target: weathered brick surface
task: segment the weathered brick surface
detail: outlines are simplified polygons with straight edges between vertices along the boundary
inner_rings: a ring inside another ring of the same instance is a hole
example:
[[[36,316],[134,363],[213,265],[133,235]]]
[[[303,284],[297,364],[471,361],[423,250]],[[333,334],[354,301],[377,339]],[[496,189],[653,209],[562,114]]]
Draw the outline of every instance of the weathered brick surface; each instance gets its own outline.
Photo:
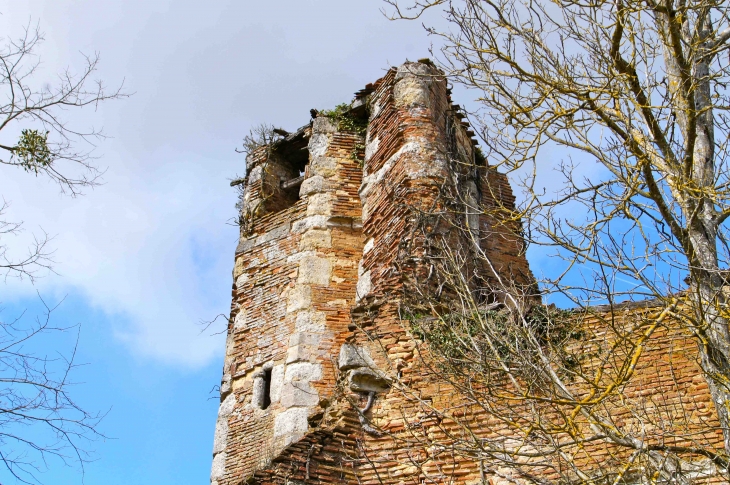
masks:
[[[361,175],[359,163],[351,154],[361,137],[353,133],[338,132],[336,126],[326,118],[319,118],[312,127],[303,129],[308,140],[310,156],[298,200],[279,198],[271,205],[277,194],[265,187],[299,175],[278,152],[285,150],[282,146],[270,153],[259,151],[249,159],[249,179],[242,213],[248,217],[236,255],[233,300],[221,394],[222,404],[217,429],[212,483],[237,483],[273,462],[285,448],[292,454],[307,440],[311,419],[322,420],[322,409],[333,397],[336,375],[331,355],[336,354],[347,333],[350,308],[354,302],[357,267],[363,245],[361,231],[359,190]],[[252,400],[256,376],[267,370],[271,372],[271,405],[260,410]],[[316,438],[320,448],[327,439]],[[313,474],[318,467],[310,467]]]
[[[422,343],[409,334],[401,321],[402,298],[410,280],[428,278],[429,270],[422,257],[431,251],[425,232],[448,244],[469,246],[475,239],[492,266],[466,268],[488,286],[498,280],[511,282],[519,292],[531,287],[533,279],[523,252],[519,218],[513,217],[514,197],[506,176],[476,162],[472,135],[451,99],[445,78],[428,63],[406,63],[358,93],[352,106],[369,106],[367,136],[344,130],[323,115],[273,147],[259,149],[249,157],[240,243],[236,252],[233,294],[211,478],[213,485],[347,483],[352,484],[507,483],[493,465],[457,454],[437,453],[419,435],[448,444],[460,427],[427,413],[428,406],[441,409],[461,408],[462,419],[470,419],[483,438],[511,430],[497,417],[468,404],[418,357]],[[652,339],[626,393],[632,402],[673,423],[682,433],[651,428],[660,440],[689,433],[710,447],[720,439],[705,382],[697,367],[693,340],[669,325]],[[280,184],[300,175],[297,154],[306,143],[308,155],[298,195]],[[271,375],[270,406],[260,410],[254,399],[267,370]],[[614,450],[599,446],[582,450],[582,460],[605,461]],[[584,320],[594,339],[607,338],[600,315]],[[463,204],[457,216],[444,205],[444,193]],[[624,426],[638,425],[623,407],[615,414]],[[485,209],[470,214],[469,204]],[[456,224],[472,231],[453,231]],[[654,398],[661,389],[661,403]]]

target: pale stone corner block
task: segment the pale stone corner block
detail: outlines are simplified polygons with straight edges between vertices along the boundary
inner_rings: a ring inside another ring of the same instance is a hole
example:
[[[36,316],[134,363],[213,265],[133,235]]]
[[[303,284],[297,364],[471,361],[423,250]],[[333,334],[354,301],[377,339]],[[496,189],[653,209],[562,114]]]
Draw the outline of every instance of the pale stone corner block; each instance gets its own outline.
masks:
[[[292,232],[297,233],[302,233],[308,230],[313,229],[326,229],[328,217],[323,215],[313,215],[315,216],[310,216],[303,219],[294,223],[292,227]]]
[[[292,364],[286,366],[284,382],[286,383],[299,382],[297,383],[316,381],[322,378],[322,370],[320,364],[309,362],[300,362]]]
[[[310,174],[313,176],[322,176],[325,180],[338,174],[340,167],[339,163],[336,158],[324,156],[312,158],[310,165]]]
[[[214,435],[213,454],[218,453],[224,451],[226,447],[229,427],[228,424],[228,419],[225,417],[219,417],[216,423],[215,433]]]
[[[320,175],[314,175],[308,179],[304,180],[300,188],[300,197],[304,196],[308,196],[314,193],[324,192],[325,182],[324,178]]]
[[[220,388],[220,393],[223,394],[230,392],[231,388],[231,378],[230,374],[226,374],[223,379]]]
[[[302,251],[318,249],[319,248],[332,248],[332,236],[330,230],[310,229],[301,236],[299,247]]]
[[[380,142],[379,138],[375,138],[373,139],[368,141],[365,148],[365,159],[366,161],[370,159],[377,150],[379,146]]]
[[[325,193],[317,193],[310,196],[307,208],[307,216],[326,215],[332,215],[333,203],[332,205],[333,198],[331,193],[323,192]]]
[[[223,477],[225,473],[225,465],[227,454],[226,452],[221,452],[214,455],[211,470],[211,480],[216,480]]]
[[[236,316],[234,319],[234,328],[238,329],[239,328],[243,327],[246,323],[247,322],[245,309],[244,311],[243,308]]]
[[[287,313],[291,313],[311,307],[311,287],[306,285],[298,285],[290,291],[287,303]]]
[[[430,67],[422,63],[406,63],[398,67],[395,79],[397,82],[403,79],[413,79],[419,81],[425,88],[432,81],[434,73]]]
[[[291,335],[289,342],[289,346],[293,346],[306,345],[317,347],[321,341],[322,335],[318,333],[300,332],[296,332]]]
[[[244,258],[239,255],[236,259],[234,264],[233,273],[233,277],[234,281],[238,279],[238,277],[242,275],[246,267],[244,260]]]
[[[323,352],[319,350],[319,345],[323,334],[315,333],[296,332],[290,337],[287,354],[286,364],[291,364],[297,362],[315,362],[322,356]]]
[[[236,288],[240,290],[249,280],[250,278],[248,274],[244,273],[243,272],[236,280]]]
[[[274,437],[284,440],[284,447],[301,438],[308,431],[308,412],[307,408],[299,408],[295,407],[285,410],[276,416],[274,426]]]
[[[234,254],[239,254],[248,251],[256,245],[256,238],[241,238]]]
[[[303,284],[308,284],[325,286],[329,285],[332,274],[332,263],[327,259],[314,256],[304,257],[300,262],[298,276],[298,283]]]
[[[338,124],[327,116],[321,116],[316,118],[313,122],[312,133],[336,133],[338,130]]]
[[[297,314],[295,325],[295,330],[298,332],[323,332],[326,328],[326,313],[318,311],[305,311]]]
[[[319,396],[317,390],[307,383],[285,383],[282,390],[281,397],[281,405],[285,408],[307,408],[316,406],[319,402]]]
[[[219,417],[225,417],[229,416],[232,412],[234,408],[235,404],[235,396],[231,393],[220,405],[219,410],[219,414],[218,412]]]
[[[356,289],[356,302],[358,302],[372,292],[372,287],[371,274],[370,269],[360,275],[357,282]]]
[[[424,86],[425,82],[414,76],[409,76],[402,79],[395,84],[394,89],[394,99],[396,106],[403,106],[408,107],[417,106],[430,107],[430,98],[428,88]]]
[[[286,364],[290,364],[298,362],[305,362],[313,360],[316,358],[316,352],[311,347],[304,345],[295,345],[297,346],[292,346],[287,349],[287,353]]]
[[[259,180],[261,180],[263,172],[263,167],[260,165],[258,165],[252,169],[248,175],[247,181],[247,185],[249,185]]]
[[[321,157],[325,155],[329,147],[330,141],[330,137],[328,134],[319,132],[321,133],[313,133],[309,141],[308,148],[310,153],[310,157],[313,158]]]

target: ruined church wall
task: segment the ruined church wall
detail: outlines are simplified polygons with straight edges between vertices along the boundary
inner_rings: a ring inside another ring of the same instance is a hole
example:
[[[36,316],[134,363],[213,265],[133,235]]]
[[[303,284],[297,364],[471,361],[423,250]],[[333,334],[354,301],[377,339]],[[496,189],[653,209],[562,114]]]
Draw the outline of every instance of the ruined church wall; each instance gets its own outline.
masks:
[[[417,223],[413,209],[439,214],[442,191],[460,170],[440,155],[448,150],[448,131],[439,129],[439,113],[448,98],[437,78],[405,66],[387,76],[372,97],[374,107],[366,150],[363,190],[363,224],[366,241],[358,288],[365,288],[352,312],[356,329],[346,344],[368,356],[393,385],[376,391],[372,402],[366,391],[350,389],[349,399],[365,413],[356,437],[358,456],[355,464],[359,485],[442,483],[504,485],[524,482],[523,478],[497,460],[482,459],[448,448],[460,440],[478,450],[480,441],[501,443],[507,436],[528,448],[533,437],[519,428],[521,417],[532,415],[518,399],[473,403],[444,379],[430,360],[424,343],[409,332],[400,303],[408,289],[407,274],[426,275],[427,271],[418,272],[418,260],[409,267],[399,255],[404,251],[417,257],[427,243],[412,230]],[[616,428],[649,436],[653,443],[722,450],[722,436],[703,374],[697,363],[696,343],[680,322],[669,319],[663,322],[645,345],[639,364],[619,394],[601,403]],[[501,290],[528,291],[533,281],[524,254],[514,196],[505,175],[486,167],[479,167],[480,203],[486,209],[479,217],[480,249],[484,251],[497,274],[484,271],[484,278],[499,276],[508,285]],[[635,324],[643,318],[656,319],[661,310],[650,305],[636,310],[629,306],[591,311],[580,316],[580,336],[570,343],[586,377],[593,372],[606,376],[601,384],[614,377],[621,360],[631,358],[636,339],[622,339],[623,326],[645,330]],[[599,441],[568,451],[580,468],[598,470],[619,466],[631,451]],[[560,463],[546,458],[532,468],[546,483],[559,480]],[[396,119],[400,133],[385,132],[389,150],[380,150],[380,140],[374,136],[380,126],[381,120]],[[700,456],[692,465],[706,474],[711,464]],[[718,476],[704,478],[700,475],[695,483],[726,483]],[[590,423],[577,419],[575,424],[590,435]],[[468,243],[455,235],[454,244]],[[449,415],[462,422],[443,419]],[[604,358],[608,348],[612,359]],[[572,382],[579,393],[579,382]],[[489,212],[490,207],[504,210]],[[420,75],[412,79],[413,70]]]
[[[377,334],[377,345],[369,347],[371,352],[385,353],[390,362],[402,362],[394,374],[398,381],[388,393],[379,397],[367,419],[382,435],[363,433],[359,447],[361,458],[358,464],[358,483],[365,485],[439,483],[474,485],[511,485],[532,482],[498,459],[490,459],[489,443],[518,445],[526,454],[539,435],[531,432],[535,410],[517,396],[509,400],[508,381],[491,394],[485,391],[482,403],[470,402],[466,394],[453,388],[428,358],[428,351],[417,338],[404,336],[403,327],[384,318],[377,321],[369,335]],[[620,392],[596,405],[598,414],[610,417],[610,423],[622,432],[634,433],[647,439],[653,444],[722,451],[722,430],[717,420],[705,379],[697,362],[697,348],[693,337],[675,321],[666,320],[643,346],[641,357],[630,379]],[[606,386],[616,375],[617,365],[637,348],[626,341],[623,346],[610,329],[617,326],[635,327],[640,318],[656,318],[663,308],[648,306],[637,310],[617,306],[613,312],[603,310],[581,316],[582,337],[570,342],[575,355],[580,356],[581,375],[590,377],[601,368],[605,374],[601,384]],[[597,440],[578,447],[564,447],[564,453],[583,471],[621,469],[633,450],[611,445],[608,440]],[[546,402],[541,413],[546,427],[553,425],[576,430],[579,436],[591,436],[590,424],[579,417],[570,424],[559,419],[573,409],[572,405],[556,406]],[[559,471],[569,474],[555,455],[534,458],[534,465],[526,468],[543,483],[562,483]],[[684,463],[685,471],[701,470],[691,483],[728,483],[720,475],[704,476],[712,470],[710,460],[696,455],[694,464]],[[612,359],[595,352],[598,348],[613,348]],[[585,392],[578,381],[571,381],[571,391]],[[474,451],[480,447],[485,446],[480,460]],[[646,328],[637,330],[637,339]],[[359,344],[367,346],[366,339]]]

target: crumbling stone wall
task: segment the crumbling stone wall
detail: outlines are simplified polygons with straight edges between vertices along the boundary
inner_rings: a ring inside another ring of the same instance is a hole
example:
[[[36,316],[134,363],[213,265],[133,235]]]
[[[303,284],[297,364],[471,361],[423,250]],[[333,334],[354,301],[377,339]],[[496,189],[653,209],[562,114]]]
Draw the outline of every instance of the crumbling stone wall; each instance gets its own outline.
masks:
[[[358,285],[358,302],[352,313],[355,330],[346,342],[365,355],[388,377],[406,385],[423,400],[439,399],[445,390],[442,383],[434,382],[420,365],[415,339],[402,326],[404,289],[410,279],[427,280],[430,274],[426,254],[436,240],[453,247],[468,247],[476,242],[494,267],[477,269],[487,279],[499,277],[519,285],[530,286],[532,279],[515,223],[494,219],[499,212],[481,212],[476,208],[501,207],[514,212],[514,198],[506,178],[478,161],[467,125],[461,122],[458,106],[452,105],[446,81],[429,64],[407,64],[387,74],[370,96],[372,111],[365,152],[363,185],[360,193],[363,204],[363,227],[366,240]],[[363,431],[357,442],[357,469],[359,484],[423,483],[424,468],[416,464],[431,453],[408,438],[410,425],[425,423],[421,406],[398,391],[353,386],[350,378],[347,397],[362,410],[361,426]],[[455,483],[481,477],[476,462],[462,462],[446,457],[433,463],[443,477],[444,468],[453,468]],[[466,226],[475,233],[472,240],[466,233],[454,230],[454,226]],[[446,205],[455,203],[463,207],[455,209]]]
[[[491,263],[489,267],[467,267],[485,282],[507,281],[515,291],[529,292],[534,281],[525,257],[519,218],[510,216],[515,201],[507,178],[480,160],[471,130],[451,98],[446,79],[427,61],[396,67],[355,95],[349,116],[367,117],[366,135],[322,114],[292,134],[250,155],[242,213],[241,237],[235,258],[233,297],[221,391],[221,404],[216,427],[211,481],[212,485],[332,483],[364,484],[439,483],[507,483],[479,461],[402,445],[414,428],[441,433],[417,401],[447,404],[460,395],[430,375],[417,355],[419,341],[407,333],[402,321],[404,293],[413,279],[428,280],[430,272],[423,256],[433,249],[433,240],[464,247],[476,244]],[[711,420],[711,403],[686,336],[668,333],[647,347],[649,365],[639,368],[632,395],[640,396],[649,388],[667,388],[667,410],[686,393],[691,396],[698,424]],[[502,432],[498,419],[481,413],[484,435]],[[415,401],[392,387],[397,379],[418,396]],[[668,380],[667,374],[683,368],[689,377]],[[505,297],[495,290],[484,302],[500,302]],[[470,229],[464,233],[452,230],[457,225]],[[706,440],[721,439],[714,430]],[[504,209],[470,211],[469,207]],[[672,349],[672,362],[666,360],[667,349]]]
[[[351,153],[362,137],[354,133],[339,132],[335,123],[322,116],[272,147],[259,150],[250,156],[242,214],[242,236],[236,252],[232,306],[221,391],[221,404],[216,428],[211,482],[218,484],[236,483],[271,464],[283,449],[301,440],[310,430],[310,421],[321,419],[322,410],[332,397],[335,386],[335,368],[331,356],[337,352],[347,333],[350,308],[354,302],[358,260],[363,248],[358,190],[362,171]],[[286,153],[303,140],[308,154],[303,181],[298,189],[298,199],[278,197],[275,184],[286,185],[300,175],[293,167],[287,167]],[[260,393],[269,388],[269,399],[264,410]],[[268,204],[274,198],[277,204]]]
[[[355,116],[369,116],[366,140],[356,131],[341,130],[338,122],[322,115],[293,134],[249,155],[241,220],[241,239],[236,252],[232,306],[221,390],[221,404],[215,434],[211,483],[221,485],[253,480],[262,483],[285,483],[293,477],[308,483],[357,483],[358,468],[362,463],[362,436],[368,425],[352,405],[357,398],[367,413],[384,411],[398,405],[379,396],[388,391],[387,365],[356,336],[364,314],[378,313],[372,323],[386,332],[397,324],[398,293],[404,277],[396,262],[412,223],[413,205],[431,209],[442,186],[459,173],[459,185],[472,170],[468,191],[491,182],[498,190],[480,191],[501,204],[514,204],[506,179],[484,166],[475,167],[474,141],[456,106],[452,106],[445,78],[428,63],[406,63],[357,93],[351,108]],[[492,244],[506,264],[529,280],[529,269],[514,236],[504,235],[513,244]],[[306,146],[308,153],[302,178],[298,152]]]

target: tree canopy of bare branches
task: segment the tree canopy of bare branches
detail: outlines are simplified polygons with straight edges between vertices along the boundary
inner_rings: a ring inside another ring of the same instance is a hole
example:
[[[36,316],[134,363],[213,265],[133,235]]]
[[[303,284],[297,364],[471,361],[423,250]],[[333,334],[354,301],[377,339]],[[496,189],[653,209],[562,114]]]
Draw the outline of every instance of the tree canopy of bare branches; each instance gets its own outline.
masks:
[[[93,153],[95,141],[105,138],[103,131],[93,128],[83,129],[68,121],[65,114],[70,110],[93,108],[104,102],[127,97],[121,86],[108,90],[101,81],[93,78],[99,62],[99,55],[85,56],[83,66],[76,74],[69,68],[58,75],[55,84],[46,83],[40,88],[34,87],[40,82],[37,77],[41,61],[37,52],[44,39],[39,27],[27,26],[20,38],[6,40],[0,51],[0,94],[0,167],[21,169],[31,175],[45,177],[58,184],[62,192],[75,196],[81,194],[82,190],[99,184],[103,171],[96,164],[96,157]],[[0,269],[6,277],[25,277],[33,280],[42,270],[51,268],[53,264],[49,235],[44,234],[35,238],[34,244],[21,256],[13,255],[7,243],[0,243]],[[0,232],[5,240],[23,230],[21,222],[1,221]],[[0,216],[6,211],[9,202],[4,201],[0,209]]]
[[[629,348],[642,348],[656,337],[655,330],[687,331],[698,348],[700,369],[709,388],[724,443],[718,450],[705,442],[692,452],[708,457],[727,476],[730,449],[730,336],[726,272],[730,257],[727,229],[730,207],[728,91],[729,72],[730,6],[725,2],[709,0],[608,1],[456,0],[386,0],[392,19],[425,19],[427,10],[441,10],[450,27],[425,27],[442,46],[435,56],[451,81],[477,91],[478,107],[471,115],[472,124],[479,127],[488,162],[519,177],[523,201],[517,210],[502,208],[512,220],[523,220],[528,243],[550,247],[566,261],[563,270],[540,281],[545,293],[558,292],[584,307],[599,301],[613,307],[623,300],[655,298],[658,311],[633,316],[642,331],[611,321],[616,341],[628,345],[618,368],[632,369]],[[506,379],[514,374],[498,357],[504,352],[541,374],[536,382],[549,382],[552,402],[577,404],[571,419],[584,419],[596,438],[634,450],[619,461],[630,470],[629,460],[647,459],[662,481],[678,480],[670,469],[678,464],[672,450],[661,450],[662,460],[641,437],[617,434],[609,406],[603,406],[601,416],[588,413],[555,368],[570,369],[554,360],[556,352],[546,350],[547,340],[536,335],[525,312],[518,312],[511,325],[479,322],[477,326],[506,341],[490,349]],[[573,478],[582,482],[623,483],[624,473],[595,479],[584,470],[572,469]],[[563,453],[563,439],[551,442],[553,457],[568,467],[571,462]],[[474,335],[456,340],[474,351],[486,342],[473,346]],[[627,384],[620,379],[602,389],[622,390]],[[595,376],[593,392],[599,392],[601,378]],[[503,330],[527,333],[518,339]],[[511,384],[524,387],[524,374]],[[556,190],[555,173],[562,180]]]
[[[79,326],[61,327],[52,323],[52,315],[59,305],[51,307],[41,300],[44,311],[34,319],[25,312],[9,320],[0,320],[0,462],[19,483],[41,483],[42,474],[56,459],[68,465],[77,464],[83,469],[84,464],[92,459],[89,446],[92,441],[105,437],[97,430],[104,414],[89,412],[76,402],[71,393],[74,383],[71,376],[73,370],[80,365],[76,361]],[[72,335],[76,332],[76,343],[66,352],[58,345],[65,333]],[[54,351],[50,356],[47,350],[48,340],[56,342]]]
[[[5,45],[0,48],[0,166],[4,170],[20,169],[30,176],[45,177],[58,184],[62,192],[76,197],[85,189],[99,184],[103,170],[98,167],[93,152],[95,142],[106,137],[102,131],[94,128],[84,129],[69,121],[65,113],[86,107],[94,109],[100,103],[129,96],[120,87],[109,90],[94,75],[99,63],[99,55],[84,56],[82,68],[77,72],[67,69],[59,74],[55,82],[40,85],[40,59],[36,53],[44,39],[38,27],[26,27],[22,36],[16,39],[5,39]],[[0,321],[0,464],[20,483],[38,483],[42,472],[57,458],[67,464],[83,464],[90,459],[88,442],[103,436],[96,429],[103,415],[88,412],[72,399],[70,374],[77,365],[75,361],[76,347],[65,353],[58,343],[49,357],[48,340],[73,331],[75,327],[58,327],[50,321],[54,309],[41,300],[45,309],[35,321],[27,315]],[[19,249],[13,239],[22,229],[22,222],[8,221],[3,217],[10,202],[0,202],[0,272],[3,276],[28,279],[31,283],[45,272],[53,270],[53,252],[48,234],[36,236],[30,246]]]
[[[83,129],[69,124],[63,113],[70,109],[98,106],[99,103],[128,96],[120,86],[110,90],[105,87],[102,81],[92,78],[99,64],[99,55],[84,56],[84,67],[76,74],[70,68],[59,74],[55,85],[48,84],[38,89],[33,87],[37,80],[33,78],[40,66],[40,60],[36,52],[44,39],[38,27],[33,28],[27,27],[22,38],[9,40],[0,52],[0,88],[4,96],[0,104],[0,132],[20,128],[20,137],[13,143],[0,143],[0,148],[6,155],[0,158],[1,164],[20,168],[35,175],[43,175],[58,183],[63,191],[76,195],[85,187],[97,185],[102,172],[94,163],[95,159],[92,154],[94,141],[105,137],[104,132],[95,128]]]

